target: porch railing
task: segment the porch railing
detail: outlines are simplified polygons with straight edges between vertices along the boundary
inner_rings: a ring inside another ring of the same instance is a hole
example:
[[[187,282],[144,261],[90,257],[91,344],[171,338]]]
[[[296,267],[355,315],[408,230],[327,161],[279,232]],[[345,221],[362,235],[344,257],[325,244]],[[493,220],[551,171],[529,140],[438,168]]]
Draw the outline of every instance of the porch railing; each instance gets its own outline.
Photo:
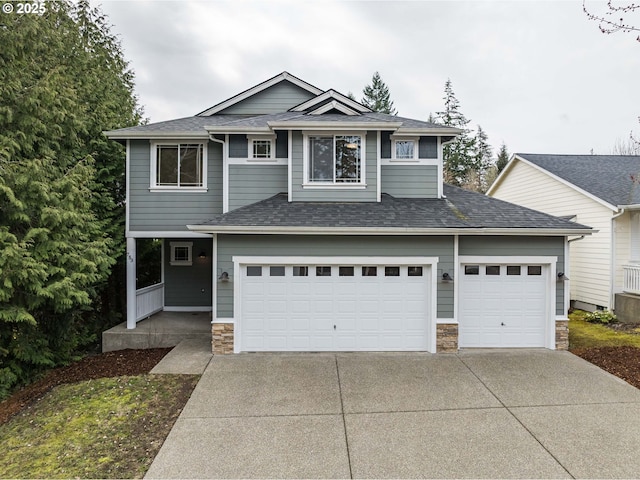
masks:
[[[160,283],[136,290],[136,322],[162,310],[164,301],[164,283]]]
[[[624,277],[623,286],[623,292],[640,295],[640,265],[624,265],[623,268]]]

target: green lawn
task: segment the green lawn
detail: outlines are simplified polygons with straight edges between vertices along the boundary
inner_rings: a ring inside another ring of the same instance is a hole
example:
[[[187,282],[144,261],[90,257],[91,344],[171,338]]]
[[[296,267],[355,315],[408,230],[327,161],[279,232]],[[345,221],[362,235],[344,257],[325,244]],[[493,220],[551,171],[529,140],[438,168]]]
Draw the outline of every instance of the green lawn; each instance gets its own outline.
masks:
[[[569,343],[570,349],[597,347],[618,346],[629,346],[640,347],[640,335],[621,332],[616,331],[603,325],[586,322],[584,319],[586,312],[577,310],[569,315]]]
[[[107,378],[60,386],[0,427],[0,478],[141,478],[146,472],[200,377],[191,375],[142,375],[140,376]]]

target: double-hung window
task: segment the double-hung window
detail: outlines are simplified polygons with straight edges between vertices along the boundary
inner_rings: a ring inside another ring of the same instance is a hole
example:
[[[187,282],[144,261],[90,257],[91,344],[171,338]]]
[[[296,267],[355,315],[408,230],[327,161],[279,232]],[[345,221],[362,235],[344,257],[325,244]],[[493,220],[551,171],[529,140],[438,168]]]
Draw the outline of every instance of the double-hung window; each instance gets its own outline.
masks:
[[[308,139],[307,178],[308,183],[336,184],[363,184],[363,137],[359,135],[310,135]]]
[[[204,143],[156,143],[153,147],[153,158],[151,187],[160,189],[187,188],[205,188],[205,173],[206,167],[205,163],[206,151]]]

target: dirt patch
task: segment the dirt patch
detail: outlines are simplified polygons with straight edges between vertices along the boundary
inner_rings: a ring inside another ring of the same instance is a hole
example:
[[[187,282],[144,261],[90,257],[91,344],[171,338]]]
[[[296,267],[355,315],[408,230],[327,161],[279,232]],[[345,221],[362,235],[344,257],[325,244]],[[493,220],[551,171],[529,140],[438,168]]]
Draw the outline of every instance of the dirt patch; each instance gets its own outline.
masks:
[[[105,353],[89,356],[68,366],[57,368],[50,371],[41,379],[17,391],[11,396],[0,404],[0,424],[4,423],[14,415],[43,396],[53,388],[58,385],[108,377],[129,376],[147,374],[172,348],[159,348],[157,349],[131,349]]]
[[[615,331],[627,333],[629,334],[640,335],[640,324],[636,323],[630,323],[616,322],[605,325],[609,328]]]
[[[572,349],[571,352],[592,363],[614,375],[624,380],[637,388],[640,388],[640,348],[628,346],[621,346],[617,347],[608,347],[586,348]]]

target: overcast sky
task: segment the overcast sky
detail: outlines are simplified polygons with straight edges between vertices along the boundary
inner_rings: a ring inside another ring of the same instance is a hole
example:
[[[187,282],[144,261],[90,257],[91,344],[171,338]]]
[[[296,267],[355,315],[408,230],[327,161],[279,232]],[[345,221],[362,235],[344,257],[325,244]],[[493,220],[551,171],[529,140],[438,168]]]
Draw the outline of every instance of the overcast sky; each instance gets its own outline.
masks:
[[[353,92],[359,101],[374,72],[378,70],[389,89],[399,115],[420,119],[443,109],[444,82],[450,77],[456,95],[471,126],[482,125],[496,151],[504,141],[510,152],[610,154],[615,143],[633,131],[640,137],[640,44],[632,34],[603,35],[582,11],[582,1],[362,1],[244,1],[185,1],[91,0],[107,14],[136,75],[137,94],[151,123],[193,115],[285,70],[323,90],[333,88],[343,93]],[[604,12],[605,2],[586,1],[594,13]]]

